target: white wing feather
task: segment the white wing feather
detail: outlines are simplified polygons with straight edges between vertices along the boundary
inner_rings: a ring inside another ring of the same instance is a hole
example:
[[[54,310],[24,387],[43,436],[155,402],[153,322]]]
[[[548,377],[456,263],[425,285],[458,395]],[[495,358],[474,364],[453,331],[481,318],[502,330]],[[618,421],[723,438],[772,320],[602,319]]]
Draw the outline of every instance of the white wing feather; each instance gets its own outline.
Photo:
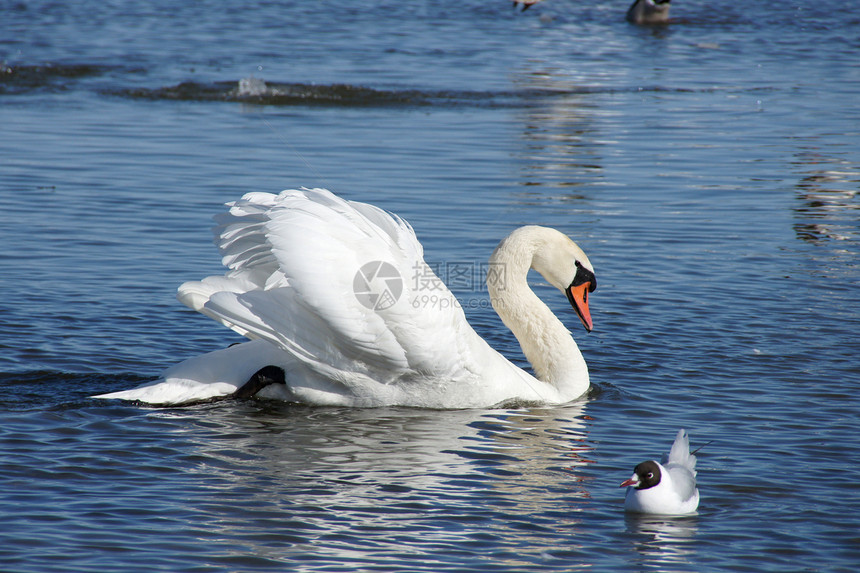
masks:
[[[181,285],[178,296],[183,303],[213,318],[249,338],[266,340],[290,354],[322,377],[343,384],[375,382],[392,383],[406,377],[455,377],[475,361],[468,344],[451,347],[451,340],[435,340],[426,333],[451,332],[453,340],[472,340],[464,332],[473,332],[460,308],[416,308],[411,304],[416,294],[411,274],[403,277],[405,272],[433,276],[423,259],[423,250],[411,227],[404,220],[370,205],[345,201],[323,189],[305,189],[278,194],[250,193],[230,205],[229,211],[217,217],[216,242],[229,273]],[[403,291],[391,308],[369,308],[359,301],[354,291],[355,275],[363,265],[375,261],[387,262],[400,271]],[[454,298],[436,278],[434,295]]]
[[[261,367],[273,364],[285,370],[286,388],[267,387],[260,392],[281,392],[280,398],[315,404],[374,406],[393,404],[435,408],[490,406],[516,399],[556,403],[572,399],[550,383],[537,380],[496,352],[472,329],[452,294],[423,260],[423,250],[408,222],[369,204],[346,201],[323,189],[288,190],[277,195],[253,192],[230,204],[227,212],[216,217],[215,240],[228,272],[181,285],[177,294],[181,302],[249,338],[250,342],[189,359],[166,371],[159,382],[98,397],[132,399],[153,403],[178,403],[231,394]],[[423,288],[430,283],[435,299],[447,301],[448,305],[422,305]],[[395,269],[371,287],[365,269]],[[384,305],[372,298],[381,284],[392,290]],[[563,356],[574,352],[574,367],[585,366],[571,338]]]
[[[692,497],[696,491],[696,456],[690,453],[688,435],[684,429],[680,429],[668,454],[663,456],[662,463],[671,474],[672,481],[682,500],[686,500]]]

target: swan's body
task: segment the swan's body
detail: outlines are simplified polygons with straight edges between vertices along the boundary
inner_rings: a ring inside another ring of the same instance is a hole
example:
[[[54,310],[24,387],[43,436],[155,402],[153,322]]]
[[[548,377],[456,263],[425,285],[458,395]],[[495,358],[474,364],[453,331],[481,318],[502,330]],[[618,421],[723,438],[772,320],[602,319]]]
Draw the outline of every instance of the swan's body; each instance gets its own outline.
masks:
[[[570,333],[528,286],[525,275],[532,267],[567,295],[588,330],[592,327],[586,296],[596,285],[590,261],[574,242],[556,230],[533,226],[519,228],[500,243],[490,258],[488,287],[491,303],[518,339],[537,376],[524,372],[489,346],[470,326],[456,300],[424,261],[422,248],[410,226],[400,218],[368,204],[346,201],[323,189],[285,191],[279,195],[252,193],[229,205],[229,211],[217,217],[216,240],[228,273],[181,285],[178,299],[252,340],[187,360],[166,371],[161,380],[140,388],[99,396],[173,405],[235,394],[261,367],[272,366],[282,369],[284,383],[265,387],[260,394],[317,405],[373,406],[394,405],[443,408],[486,407],[512,401],[561,404],[582,396],[590,388],[586,364]],[[426,304],[424,294],[453,304]]]
[[[620,487],[628,487],[625,500],[625,510],[629,512],[662,515],[683,515],[695,512],[699,503],[699,494],[696,484],[696,456],[690,453],[688,435],[682,428],[678,433],[669,453],[663,456],[661,463],[651,460],[638,464],[630,478],[622,483]]]

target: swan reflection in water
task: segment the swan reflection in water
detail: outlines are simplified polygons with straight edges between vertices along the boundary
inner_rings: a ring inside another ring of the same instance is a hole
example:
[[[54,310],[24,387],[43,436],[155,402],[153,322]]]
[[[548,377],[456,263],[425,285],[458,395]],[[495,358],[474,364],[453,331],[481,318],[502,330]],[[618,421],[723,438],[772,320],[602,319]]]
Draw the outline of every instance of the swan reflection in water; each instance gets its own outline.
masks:
[[[225,551],[235,556],[264,555],[282,562],[343,563],[345,558],[384,564],[395,555],[411,554],[419,563],[448,553],[482,561],[491,550],[494,562],[525,568],[560,550],[575,552],[583,512],[591,502],[589,480],[581,476],[583,466],[591,463],[593,446],[587,440],[588,424],[583,403],[545,409],[499,410],[430,410],[399,408],[360,409],[289,406],[277,401],[250,400],[151,412],[163,423],[175,423],[178,438],[188,440],[192,488],[186,495],[197,513],[193,522],[211,539],[223,539]]]

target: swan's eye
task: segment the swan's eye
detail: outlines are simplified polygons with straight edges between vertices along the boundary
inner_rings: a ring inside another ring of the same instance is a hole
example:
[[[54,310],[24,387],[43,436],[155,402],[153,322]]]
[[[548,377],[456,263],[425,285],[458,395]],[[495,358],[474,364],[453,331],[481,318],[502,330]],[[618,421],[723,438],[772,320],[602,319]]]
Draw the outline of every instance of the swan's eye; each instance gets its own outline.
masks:
[[[570,286],[578,286],[589,282],[587,290],[589,292],[593,292],[596,288],[596,279],[593,272],[585,268],[579,261],[575,261],[576,273]]]

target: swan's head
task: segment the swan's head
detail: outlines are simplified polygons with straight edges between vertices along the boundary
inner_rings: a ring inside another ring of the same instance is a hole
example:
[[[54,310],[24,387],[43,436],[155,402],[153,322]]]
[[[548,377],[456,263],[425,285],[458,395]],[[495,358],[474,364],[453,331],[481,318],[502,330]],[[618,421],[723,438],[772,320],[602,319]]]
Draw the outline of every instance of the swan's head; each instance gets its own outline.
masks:
[[[544,239],[543,245],[535,252],[531,266],[557,288],[565,293],[572,306],[577,313],[587,331],[591,332],[593,325],[588,304],[588,295],[596,289],[596,279],[592,265],[580,247],[566,235],[554,229],[537,227],[545,230],[540,232]]]
[[[593,268],[588,258],[579,246],[566,235],[552,228],[536,226],[526,226],[516,230],[502,243],[518,244],[532,252],[531,268],[540,273],[547,281],[566,295],[587,331],[591,332],[593,325],[588,304],[588,295],[596,289],[596,280]]]

